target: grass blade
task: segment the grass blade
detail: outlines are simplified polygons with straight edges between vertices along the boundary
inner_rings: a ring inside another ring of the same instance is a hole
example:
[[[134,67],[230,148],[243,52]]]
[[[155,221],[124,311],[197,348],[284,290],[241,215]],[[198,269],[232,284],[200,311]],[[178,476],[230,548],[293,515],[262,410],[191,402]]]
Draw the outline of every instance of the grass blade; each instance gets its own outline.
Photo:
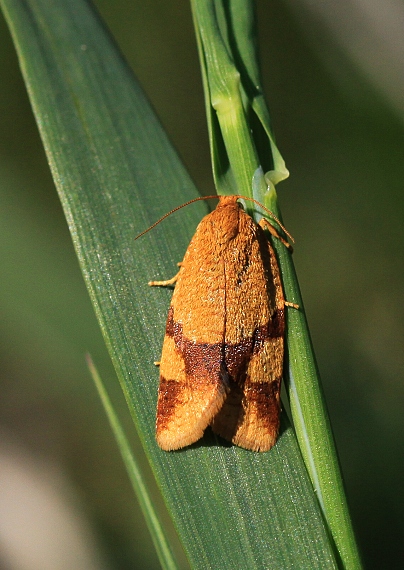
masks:
[[[161,564],[163,569],[168,570],[176,570],[178,567],[174,559],[163,529],[160,524],[139,467],[130,447],[130,446],[101,379],[91,357],[87,354],[87,364],[101,400],[108,418],[111,428],[114,434],[129,476],[135,493],[137,497],[147,524]]]
[[[261,87],[254,36],[253,5],[249,0],[233,0],[228,3],[193,0],[192,5],[203,74],[213,162],[219,193],[238,193],[255,198],[280,217],[275,185],[289,174],[275,144]],[[299,287],[291,256],[277,239],[273,241],[277,251],[287,300],[300,306],[299,311],[289,310],[287,314],[289,365],[288,394],[295,428],[302,453],[320,504],[344,568],[360,568],[361,564],[346,500],[336,449],[323,395]],[[237,182],[229,191],[229,169]]]

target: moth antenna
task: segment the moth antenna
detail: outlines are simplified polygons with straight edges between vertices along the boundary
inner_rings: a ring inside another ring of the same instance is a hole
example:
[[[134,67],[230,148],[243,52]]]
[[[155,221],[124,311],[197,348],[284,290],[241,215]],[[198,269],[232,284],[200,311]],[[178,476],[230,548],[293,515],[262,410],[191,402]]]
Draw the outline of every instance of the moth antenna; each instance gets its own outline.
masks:
[[[173,209],[164,215],[158,220],[150,226],[145,230],[139,234],[134,238],[134,241],[144,235],[151,230],[166,218],[172,214],[180,209],[197,201],[205,200],[210,199],[219,199],[219,195],[211,195],[213,196],[208,196],[200,197],[193,199]]]
[[[254,203],[267,212],[271,217],[280,227],[293,243],[295,243],[295,241],[293,237],[287,230],[284,226],[272,211],[267,208],[261,203],[253,198],[248,197],[241,195],[234,195],[234,197],[243,199]]]
[[[186,202],[179,206],[173,209],[164,215],[158,220],[134,238],[134,241],[147,233],[155,227],[166,218],[180,209],[193,203],[198,201],[212,199],[218,199],[221,197],[218,195],[213,195],[209,196],[205,196],[196,198]],[[253,202],[269,214],[271,217],[280,227],[293,243],[296,242],[292,236],[286,229],[284,226],[271,210],[270,210],[258,201],[253,198],[248,197],[241,195],[231,195],[238,199],[242,199]]]

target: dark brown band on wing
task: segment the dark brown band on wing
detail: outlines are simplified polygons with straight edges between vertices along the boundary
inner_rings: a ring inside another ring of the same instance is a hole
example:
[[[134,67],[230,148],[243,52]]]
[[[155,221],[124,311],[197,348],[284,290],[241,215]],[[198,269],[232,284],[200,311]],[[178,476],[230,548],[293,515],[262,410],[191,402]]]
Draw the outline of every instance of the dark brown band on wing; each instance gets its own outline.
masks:
[[[210,406],[213,415],[219,410],[225,395],[225,391],[222,379],[217,375],[197,375],[192,378],[192,391],[188,383],[166,378],[160,376],[159,394],[157,408],[157,431],[161,432],[170,427],[170,423],[174,419],[181,407],[192,402],[193,406],[193,410],[189,409],[190,413],[195,412],[195,419],[200,420],[199,413],[204,413]],[[207,427],[209,419],[204,427]]]
[[[213,431],[228,440],[248,449],[263,450],[269,450],[276,440],[279,431],[280,415],[280,379],[270,382],[252,382],[247,376],[243,388],[236,384],[232,384],[231,390],[222,408],[215,417],[212,423]],[[255,441],[254,433],[257,437],[257,441]],[[258,440],[261,444],[256,446]]]
[[[182,384],[174,380],[166,380],[164,377],[160,376],[159,395],[157,407],[157,423],[160,429],[166,429],[171,417],[175,412],[176,407],[181,404],[181,392],[183,388]]]
[[[260,421],[268,430],[273,428],[275,424],[279,423],[279,412],[280,404],[279,397],[281,378],[271,382],[253,382],[248,378],[247,378],[244,385],[244,395],[250,406],[255,408],[258,421]]]
[[[174,310],[171,306],[168,313],[166,329],[166,334],[174,339],[176,348],[184,360],[186,375],[192,377],[210,377],[212,382],[225,381],[222,375],[227,373],[236,383],[244,379],[247,366],[253,354],[257,354],[261,349],[264,343],[269,340],[283,337],[285,330],[285,315],[283,309],[276,310],[270,322],[256,329],[250,338],[243,339],[238,343],[203,343],[193,342],[184,337],[181,323],[174,322]]]

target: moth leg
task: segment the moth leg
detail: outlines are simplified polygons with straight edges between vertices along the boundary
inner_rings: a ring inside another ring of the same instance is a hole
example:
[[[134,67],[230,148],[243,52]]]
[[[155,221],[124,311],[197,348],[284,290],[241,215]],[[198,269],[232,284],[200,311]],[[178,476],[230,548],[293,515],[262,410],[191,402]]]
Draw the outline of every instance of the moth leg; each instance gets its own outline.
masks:
[[[172,278],[167,280],[159,281],[152,281],[148,282],[149,287],[150,286],[169,286],[175,284],[178,278],[180,271],[178,271],[176,275]],[[183,263],[180,262],[176,264],[178,265],[177,266],[181,267]]]
[[[284,305],[288,307],[294,308],[295,309],[299,309],[300,307],[299,305],[291,302],[285,301],[284,300]]]
[[[291,253],[293,252],[293,248],[291,244],[281,236],[280,235],[277,231],[271,224],[269,221],[264,218],[262,218],[259,223],[259,224],[263,229],[267,229],[271,234],[273,236],[278,239],[288,248]]]

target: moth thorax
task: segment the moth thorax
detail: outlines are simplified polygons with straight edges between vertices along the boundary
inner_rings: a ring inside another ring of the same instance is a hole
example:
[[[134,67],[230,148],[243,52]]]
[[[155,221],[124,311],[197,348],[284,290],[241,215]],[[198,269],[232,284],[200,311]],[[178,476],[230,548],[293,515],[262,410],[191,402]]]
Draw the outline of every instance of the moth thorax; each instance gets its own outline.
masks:
[[[234,203],[221,208],[217,208],[211,215],[212,227],[216,240],[218,244],[226,244],[237,236],[239,232],[239,220],[240,210],[238,204]]]

